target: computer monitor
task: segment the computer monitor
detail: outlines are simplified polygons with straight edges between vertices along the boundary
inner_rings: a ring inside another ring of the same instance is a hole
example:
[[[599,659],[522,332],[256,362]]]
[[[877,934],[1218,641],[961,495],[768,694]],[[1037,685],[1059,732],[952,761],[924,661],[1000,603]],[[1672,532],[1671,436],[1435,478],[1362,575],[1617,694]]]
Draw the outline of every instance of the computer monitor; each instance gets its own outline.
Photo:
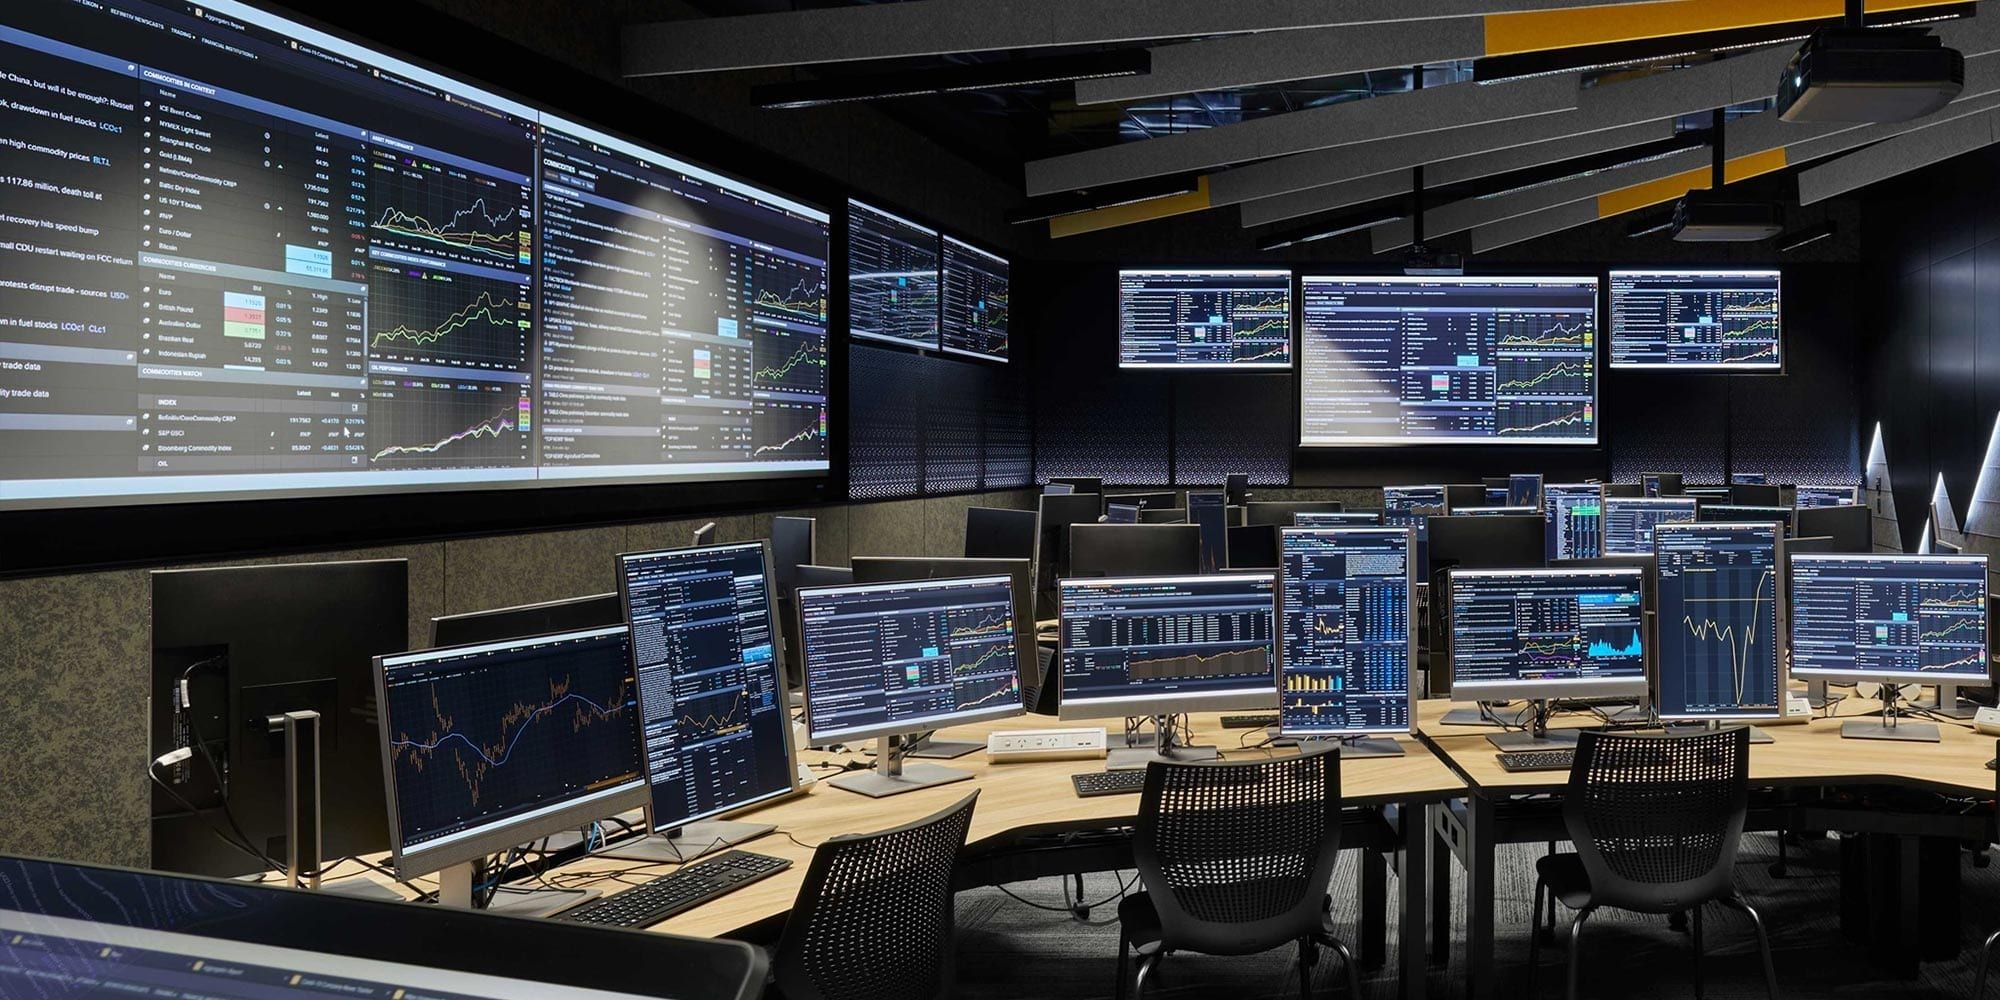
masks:
[[[1447,512],[1452,512],[1462,509],[1477,508],[1489,506],[1487,486],[1482,485],[1448,484],[1443,487],[1445,495]]]
[[[316,872],[324,859],[379,853],[390,847],[375,719],[372,657],[409,648],[408,561],[392,559],[157,571],[151,573],[151,758],[185,747],[197,751],[191,759],[152,770],[172,791],[153,789],[150,868],[229,877],[262,872],[288,859],[287,763],[282,732],[273,732],[267,720],[300,710],[319,714],[320,858],[301,843],[299,864],[306,873]],[[224,837],[248,840],[232,848]]]
[[[441,872],[440,901],[473,906],[474,863],[487,856],[647,804],[648,788],[636,682],[625,625],[375,657],[375,682],[392,859],[402,879]],[[551,909],[543,897],[530,904],[515,893],[491,897],[512,913],[543,915],[584,900],[572,893],[534,894],[561,902]]]
[[[1766,474],[1761,472],[1731,472],[1730,477],[1730,485],[1764,485],[1768,483],[1768,478]]]
[[[1852,720],[1843,726],[1843,737],[1938,741],[1936,726],[1896,720],[1898,683],[1987,685],[1991,683],[1987,634],[1987,558],[1979,555],[1797,554],[1789,559],[1788,612],[1792,675],[1805,679],[1849,683],[1865,680],[1881,681],[1886,717],[1878,720]]]
[[[1190,525],[1150,525],[1078,524],[1071,528],[1069,577],[1175,576],[1198,573],[1200,568],[1200,528]]]
[[[1142,508],[1139,512],[1139,523],[1146,524],[1188,524],[1187,509],[1169,506],[1168,508]]]
[[[1603,506],[1603,553],[1607,555],[1652,554],[1652,530],[1657,524],[1696,522],[1699,502],[1692,497],[1645,497],[1639,498],[1607,497]]]
[[[1415,551],[1413,562],[1421,570],[1428,565],[1428,519],[1432,516],[1440,516],[1446,513],[1444,485],[1416,485],[1412,486],[1388,486],[1383,489],[1384,501],[1383,524],[1387,526],[1412,528],[1415,533]],[[1420,578],[1419,585],[1425,585],[1429,580]]]
[[[1303,512],[1344,512],[1344,504],[1339,501],[1251,501],[1246,505],[1245,524],[1253,525],[1292,526],[1294,515]]]
[[[788,601],[792,591],[796,589],[796,566],[818,564],[816,545],[816,520],[811,517],[787,516],[772,517],[770,544],[773,561],[771,569],[779,601]]]
[[[1511,474],[1508,478],[1508,487],[1505,505],[1517,507],[1540,507],[1543,503],[1543,490],[1544,478],[1540,473],[1532,474]]]
[[[815,585],[868,584],[1008,575],[1013,599],[1013,618],[1016,631],[1015,650],[1030,651],[1036,647],[1032,561],[1024,559],[990,559],[856,556],[852,558],[852,570],[846,579],[825,581]],[[1032,706],[1044,681],[1033,657],[1022,651],[1017,657],[1024,705]],[[930,757],[959,756],[985,747],[985,743],[952,745],[935,741],[928,741],[911,751],[911,756]]]
[[[1106,504],[1116,503],[1149,509],[1171,508],[1177,505],[1178,495],[1172,491],[1156,491],[1130,493],[1108,494],[1104,497]]]
[[[1034,559],[1036,550],[1038,511],[1002,508],[969,507],[967,511],[963,554],[969,558],[1009,558]]]
[[[1272,708],[1276,706],[1278,585],[1276,572],[1247,572],[1194,576],[1063,580],[1060,585],[1061,718],[1084,719],[1112,716],[1165,716],[1191,711]],[[1142,753],[1111,765],[1141,766],[1152,753]],[[1207,757],[1213,752],[1197,750],[1180,756]],[[1173,753],[1169,743],[1155,749]]]
[[[891,738],[1023,713],[1015,603],[1009,575],[990,576],[801,589],[798,597],[806,680],[805,695],[808,743],[817,747],[876,739],[876,768],[828,780],[831,786],[877,798],[967,779],[972,773],[930,764],[908,764]]]
[[[1300,527],[1375,526],[1382,526],[1384,513],[1378,511],[1353,511],[1325,512],[1303,511],[1294,515],[1294,525]]]
[[[1785,686],[1781,666],[1779,623],[1780,568],[1783,564],[1783,537],[1775,523],[1660,524],[1653,532],[1658,571],[1658,627],[1655,653],[1658,715],[1664,721],[1696,721],[1776,719],[1780,717]]]
[[[1553,484],[1545,487],[1543,493],[1545,514],[1547,522],[1545,552],[1547,560],[1591,558],[1603,555],[1603,493],[1599,484]]]
[[[820,587],[854,582],[854,571],[852,567],[824,566],[800,566],[797,580],[799,587]]]
[[[1102,477],[1052,477],[1047,481],[1051,484],[1065,484],[1070,485],[1075,493],[1084,494],[1103,494],[1103,484]]]
[[[1105,508],[1105,513],[1100,519],[1102,523],[1114,524],[1139,524],[1140,506],[1115,503],[1106,503]]]
[[[1642,484],[1628,484],[1608,483],[1603,485],[1604,494],[1606,498],[1636,498],[1646,496]]]
[[[1072,484],[1060,482],[1049,482],[1043,486],[1043,493],[1047,495],[1068,495],[1077,492]]]
[[[1055,581],[1068,574],[1069,556],[1069,529],[1073,524],[1095,524],[1101,513],[1101,500],[1098,495],[1080,493],[1071,495],[1044,495],[1039,497],[1038,518],[1040,536],[1036,568],[1036,578],[1038,589],[1037,618],[1054,618],[1055,598]]]
[[[610,851],[614,856],[683,860],[769,833],[772,825],[719,821],[722,816],[789,796],[799,790],[784,677],[776,660],[781,638],[767,544],[755,542],[621,554],[616,563],[638,684],[650,792],[648,822],[654,837]]]
[[[1787,539],[1786,550],[1788,557],[1793,554],[1809,552],[1820,553],[1832,553],[1840,551],[1835,545],[1835,539],[1830,536],[1801,536]]]
[[[1802,537],[1832,537],[1834,547],[1833,551],[1858,554],[1871,552],[1873,548],[1871,512],[1868,507],[1860,505],[1845,505],[1830,507],[1796,507],[1793,520],[1794,533]]]
[[[617,593],[604,594],[431,618],[431,647],[454,646],[521,638],[623,624],[623,611]]]
[[[1859,505],[1858,488],[1851,486],[1814,486],[1800,485],[1794,490],[1794,506],[1800,509]]]
[[[1459,517],[1481,517],[1504,516],[1541,517],[1544,511],[1536,507],[1487,506],[1473,508],[1455,509],[1450,516]]]
[[[1695,498],[1704,504],[1712,503],[1727,504],[1732,503],[1733,487],[1723,486],[1684,486],[1682,495]],[[1642,491],[1636,489],[1632,495],[1642,495]]]
[[[1231,506],[1244,506],[1248,501],[1249,494],[1248,490],[1250,478],[1248,474],[1233,473],[1226,475],[1224,491],[1227,498],[1227,504]]]
[[[1781,524],[1788,533],[1791,529],[1795,513],[1791,507],[1777,506],[1722,504],[1704,504],[1699,507],[1697,521],[1705,523],[1744,523],[1775,522]]]
[[[1188,521],[1199,529],[1201,542],[1201,573],[1212,573],[1228,567],[1229,523],[1227,513],[1226,494],[1221,491],[1191,491],[1186,494]]]
[[[1283,643],[1279,675],[1279,736],[1297,740],[1343,739],[1342,756],[1402,755],[1395,741],[1362,739],[1413,732],[1415,669],[1413,532],[1407,528],[1375,527],[1294,528],[1281,530],[1283,569],[1281,618]]]
[[[1729,487],[1729,503],[1744,506],[1783,506],[1782,489],[1778,485],[1755,484],[1736,484]]]
[[[1546,521],[1534,516],[1478,517],[1444,516],[1429,518],[1429,560],[1425,567],[1426,578],[1437,584],[1441,573],[1454,567],[1475,568],[1540,568],[1546,563]]]
[[[1277,569],[1280,565],[1278,529],[1275,525],[1230,526],[1227,530],[1227,570],[1246,570]]]
[[[1665,472],[1643,472],[1640,478],[1643,494],[1648,497],[1669,497],[1682,495],[1682,474]]]
[[[1483,507],[1503,507],[1508,505],[1508,498],[1510,494],[1510,488],[1506,485],[1488,485],[1483,488]]]
[[[1532,748],[1573,739],[1573,734],[1549,734],[1546,701],[1561,698],[1644,696],[1647,686],[1643,575],[1635,568],[1599,569],[1455,570],[1450,574],[1452,697],[1463,702],[1524,698],[1534,702],[1534,722],[1528,732],[1488,737],[1502,749]]]

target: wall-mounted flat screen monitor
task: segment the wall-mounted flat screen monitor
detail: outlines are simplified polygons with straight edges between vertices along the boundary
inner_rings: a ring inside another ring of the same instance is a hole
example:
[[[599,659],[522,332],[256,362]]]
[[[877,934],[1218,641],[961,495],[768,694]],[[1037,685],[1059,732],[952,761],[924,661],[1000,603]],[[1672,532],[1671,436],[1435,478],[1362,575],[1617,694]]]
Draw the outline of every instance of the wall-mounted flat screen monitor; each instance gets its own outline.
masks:
[[[1418,444],[1595,444],[1598,438],[1596,355],[1598,283],[1596,277],[1307,276],[1302,278],[1302,344],[1299,442],[1306,447],[1383,446]]]
[[[0,297],[0,355],[8,366],[0,399],[0,509],[734,478],[827,472],[827,213],[640,144],[236,0],[188,4],[109,0],[86,4],[35,2],[0,5],[0,64],[8,67],[0,133],[27,144],[7,153],[10,182],[0,236],[10,247]]]
[[[1008,260],[948,236],[943,236],[942,307],[941,344],[946,353],[1005,361],[1009,355],[1009,307],[1010,269]]]
[[[1287,270],[1219,270],[1153,269],[1119,271],[1119,367],[1130,368],[1258,370],[1292,368],[1291,272]]]
[[[1779,270],[1712,269],[1611,270],[1610,272],[1610,368],[1617,369],[1773,371],[1782,370],[1782,320]]]
[[[848,257],[849,333],[857,338],[939,350],[940,232],[884,210],[850,199],[848,203]]]

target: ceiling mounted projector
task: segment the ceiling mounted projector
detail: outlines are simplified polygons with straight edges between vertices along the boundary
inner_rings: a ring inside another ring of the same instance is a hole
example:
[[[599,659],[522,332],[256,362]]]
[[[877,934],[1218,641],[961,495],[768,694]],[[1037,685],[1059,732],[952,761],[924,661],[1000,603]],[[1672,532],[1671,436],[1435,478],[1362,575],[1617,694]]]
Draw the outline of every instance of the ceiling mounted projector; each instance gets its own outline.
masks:
[[[1773,202],[1726,201],[1718,198],[1716,191],[1690,191],[1676,206],[1671,227],[1672,239],[1681,242],[1756,242],[1772,238],[1784,230],[1782,208]]]
[[[1887,123],[1908,121],[1936,111],[1958,97],[1964,86],[1964,57],[1958,50],[1946,48],[1928,30],[1919,28],[1864,28],[1845,26],[1819,29],[1803,44],[1787,66],[1777,91],[1776,106],[1782,121],[1806,123]]]

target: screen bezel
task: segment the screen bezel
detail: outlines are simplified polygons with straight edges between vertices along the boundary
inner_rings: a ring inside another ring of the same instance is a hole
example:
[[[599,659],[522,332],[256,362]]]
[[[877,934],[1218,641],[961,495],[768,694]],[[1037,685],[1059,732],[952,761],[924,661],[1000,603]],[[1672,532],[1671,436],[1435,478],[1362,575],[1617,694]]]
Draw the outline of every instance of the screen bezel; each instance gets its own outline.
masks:
[[[1653,691],[1653,705],[1662,721],[1697,722],[1768,721],[1783,718],[1790,680],[1789,663],[1789,569],[1786,532],[1778,522],[1673,522],[1655,528],[1654,556],[1656,567],[1660,564],[1658,530],[1667,529],[1672,533],[1730,532],[1752,530],[1774,530],[1773,596],[1775,634],[1770,638],[1775,664],[1777,704],[1770,712],[1747,711],[1739,707],[1728,711],[1703,713],[1666,711],[1658,690]],[[1656,616],[1656,633],[1653,653],[1656,675],[1663,677],[1666,669],[1657,632],[1669,627],[1663,612]],[[1780,635],[1786,640],[1782,648],[1778,641]]]
[[[1282,673],[1283,637],[1281,632],[1282,592],[1279,576],[1281,569],[1232,570],[1205,575],[1065,579],[1057,581],[1058,643],[1055,671],[1060,695],[1058,718],[1062,720],[1095,719],[1122,715],[1153,716],[1235,709],[1268,709],[1277,705],[1275,677]],[[1267,580],[1272,589],[1272,682],[1259,687],[1225,691],[1074,698],[1069,692],[1064,661],[1069,648],[1061,641],[1066,634],[1063,596],[1078,588],[1098,589],[1121,586],[1160,584],[1210,583],[1230,579]]]
[[[1453,684],[1450,696],[1453,701],[1468,702],[1521,699],[1538,700],[1585,697],[1644,697],[1649,693],[1650,679],[1646,663],[1651,651],[1641,657],[1641,665],[1635,677],[1598,677],[1568,680],[1536,679],[1513,679],[1490,681],[1464,681],[1458,662],[1458,644],[1454,638],[1450,642],[1451,672]],[[1455,605],[1458,579],[1530,576],[1568,578],[1596,578],[1629,580],[1641,603],[1640,619],[1642,636],[1646,632],[1644,612],[1645,571],[1638,567],[1593,567],[1589,568],[1454,569],[1449,571],[1450,584],[1445,599]],[[1455,610],[1451,617],[1455,627],[1458,617]]]
[[[1279,612],[1280,646],[1288,633],[1283,630],[1286,613],[1283,594],[1290,573],[1286,539],[1295,536],[1333,537],[1342,535],[1365,536],[1403,536],[1406,572],[1406,651],[1406,726],[1378,726],[1327,728],[1295,727],[1287,724],[1283,706],[1285,672],[1289,657],[1281,656],[1275,673],[1280,737],[1298,739],[1339,739],[1375,736],[1416,735],[1418,731],[1418,648],[1420,631],[1418,627],[1416,545],[1414,529],[1405,527],[1367,526],[1334,526],[1330,527],[1280,527]]]
[[[1977,674],[1930,672],[1799,668],[1789,654],[1787,660],[1790,675],[1795,678],[1845,684],[1867,681],[1979,686],[1993,683],[1993,657],[1990,650],[1992,621],[1986,620],[1982,647],[1989,651],[1983,662],[1986,669]],[[1944,555],[1939,554],[1853,553],[1796,553],[1787,562],[1786,603],[1790,608],[1795,577],[1790,568],[1800,563],[1836,563],[1854,561],[1915,563],[1920,562],[1973,565],[1983,568],[1978,578],[1982,598],[1981,615],[1991,615],[1987,599],[1991,594],[1987,557],[1983,554]],[[1786,625],[1787,653],[1794,647],[1793,631],[1797,626],[1796,616],[1789,616]]]
[[[1299,348],[1298,331],[1298,296],[1296,271],[1288,268],[1224,267],[1202,268],[1169,267],[1129,267],[1117,271],[1118,293],[1117,300],[1118,330],[1113,345],[1118,370],[1163,372],[1190,371],[1223,372],[1291,372],[1297,369]],[[1290,333],[1286,359],[1282,362],[1126,362],[1125,357],[1126,330],[1123,320],[1126,301],[1125,280],[1128,275],[1151,275],[1193,277],[1224,277],[1265,278],[1284,277],[1287,319]]]
[[[1607,271],[1605,288],[1610,322],[1605,332],[1607,370],[1676,373],[1784,374],[1788,354],[1786,340],[1788,325],[1784,318],[1783,270],[1778,268],[1616,268]],[[1641,278],[1675,276],[1695,277],[1712,276],[1731,277],[1765,275],[1771,276],[1778,320],[1777,357],[1768,364],[1750,364],[1715,362],[1685,363],[1661,362],[1619,362],[1617,349],[1620,327],[1620,299],[1616,289],[1616,280],[1621,276]]]

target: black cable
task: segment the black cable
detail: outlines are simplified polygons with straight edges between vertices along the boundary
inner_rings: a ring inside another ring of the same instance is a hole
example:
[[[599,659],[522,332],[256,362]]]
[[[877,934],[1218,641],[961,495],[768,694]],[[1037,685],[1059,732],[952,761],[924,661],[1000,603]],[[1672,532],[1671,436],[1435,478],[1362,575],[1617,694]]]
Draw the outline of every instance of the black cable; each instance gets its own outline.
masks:
[[[284,866],[277,864],[248,843],[234,840],[204,814],[203,810],[197,808],[161,778],[153,764],[149,763],[147,769],[148,778],[192,816],[200,820],[205,828],[218,839],[232,848],[258,860],[266,866],[266,871],[284,872]]]
[[[816,851],[820,845],[807,844],[799,840],[788,831],[779,830],[779,833],[796,845],[804,849]]]

